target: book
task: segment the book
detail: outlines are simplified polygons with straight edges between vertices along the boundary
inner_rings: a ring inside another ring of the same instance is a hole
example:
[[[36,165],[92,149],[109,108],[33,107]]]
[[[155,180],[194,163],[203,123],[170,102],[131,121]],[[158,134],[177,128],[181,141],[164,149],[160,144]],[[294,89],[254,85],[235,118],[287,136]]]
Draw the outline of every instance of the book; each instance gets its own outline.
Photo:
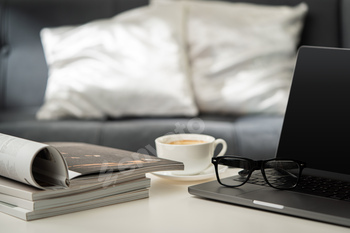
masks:
[[[71,195],[78,194],[82,192],[86,192],[100,188],[106,188],[110,186],[115,186],[121,183],[138,179],[145,178],[145,174],[135,174],[131,175],[129,174],[126,176],[120,175],[119,177],[113,180],[113,182],[108,181],[103,183],[99,183],[97,178],[95,182],[89,183],[90,178],[84,179],[84,177],[80,177],[81,180],[72,183],[69,188],[61,189],[48,189],[44,190],[15,181],[4,177],[0,177],[0,193],[6,195],[19,198],[30,201],[37,201],[45,199],[54,198]]]
[[[32,201],[13,196],[0,193],[0,201],[11,205],[23,208],[29,210],[38,210],[57,207],[61,206],[70,205],[95,199],[101,198],[112,195],[134,191],[138,189],[146,189],[150,187],[150,178],[142,178],[121,183],[117,185],[109,186],[105,188],[99,188],[75,194],[51,198]]]
[[[148,189],[142,189],[134,191],[112,195],[100,198],[82,202],[74,204],[61,206],[57,207],[38,210],[29,210],[13,205],[0,201],[0,212],[2,212],[20,219],[28,221],[43,218],[70,213],[81,211],[109,205],[121,203],[143,199],[149,197],[149,193]]]

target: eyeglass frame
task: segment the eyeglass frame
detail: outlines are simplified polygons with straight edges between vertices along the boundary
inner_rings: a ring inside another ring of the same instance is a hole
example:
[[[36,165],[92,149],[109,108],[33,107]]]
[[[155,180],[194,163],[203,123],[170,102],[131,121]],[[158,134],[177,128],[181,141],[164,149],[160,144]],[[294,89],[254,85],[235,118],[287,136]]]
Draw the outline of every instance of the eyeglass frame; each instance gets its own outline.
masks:
[[[247,183],[251,176],[254,171],[260,170],[266,183],[273,188],[282,190],[286,190],[295,188],[298,184],[300,180],[302,173],[302,172],[305,167],[305,163],[298,160],[291,159],[285,158],[275,158],[264,160],[255,160],[247,158],[236,156],[228,156],[227,155],[223,156],[213,157],[211,162],[214,166],[217,180],[221,185],[232,188],[239,187]],[[266,176],[266,174],[264,170],[264,166],[267,162],[271,162],[269,161],[291,161],[297,163],[299,167],[300,168],[298,173],[297,180],[294,186],[289,188],[283,188],[275,187],[271,185]],[[231,158],[243,160],[248,161],[252,166],[252,167],[249,171],[248,177],[246,179],[242,184],[236,185],[227,185],[222,183],[219,174],[218,164],[218,160],[223,159],[225,158]]]

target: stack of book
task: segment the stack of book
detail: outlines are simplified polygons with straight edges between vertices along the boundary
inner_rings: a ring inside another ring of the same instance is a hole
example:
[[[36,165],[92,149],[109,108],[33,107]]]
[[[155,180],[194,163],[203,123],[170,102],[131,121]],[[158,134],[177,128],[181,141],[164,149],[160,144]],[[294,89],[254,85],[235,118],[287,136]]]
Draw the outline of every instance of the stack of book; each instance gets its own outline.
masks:
[[[55,142],[44,144],[7,135],[0,134],[0,211],[10,215],[27,221],[110,205],[149,197],[150,179],[145,174],[151,172],[171,170],[182,170],[184,166],[182,163],[143,154],[107,147],[83,143]]]

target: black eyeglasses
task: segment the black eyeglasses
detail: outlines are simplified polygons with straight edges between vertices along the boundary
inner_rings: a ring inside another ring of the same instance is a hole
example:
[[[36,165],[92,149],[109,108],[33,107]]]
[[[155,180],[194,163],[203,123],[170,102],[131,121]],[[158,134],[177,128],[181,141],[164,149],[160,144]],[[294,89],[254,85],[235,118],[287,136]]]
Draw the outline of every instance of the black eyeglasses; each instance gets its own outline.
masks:
[[[274,188],[279,189],[291,189],[297,186],[303,169],[306,165],[302,162],[289,159],[273,159],[260,161],[256,161],[246,158],[239,157],[233,156],[220,156],[212,158],[212,163],[214,164],[217,178],[218,182],[222,185],[229,187],[238,187],[245,184],[250,178],[253,172],[257,170],[261,170],[262,175],[267,184]]]

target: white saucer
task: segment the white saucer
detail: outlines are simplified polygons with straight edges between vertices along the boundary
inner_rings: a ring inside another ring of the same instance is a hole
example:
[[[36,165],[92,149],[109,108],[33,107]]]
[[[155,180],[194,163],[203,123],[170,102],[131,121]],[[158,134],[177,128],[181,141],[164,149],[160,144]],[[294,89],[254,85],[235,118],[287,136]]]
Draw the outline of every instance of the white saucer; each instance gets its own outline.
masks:
[[[215,170],[214,166],[212,166],[198,174],[194,175],[176,175],[171,172],[173,171],[167,171],[155,172],[151,173],[159,177],[165,178],[170,180],[179,181],[197,181],[209,179],[215,177]],[[219,173],[224,172],[226,168],[224,167],[220,168],[219,169]]]

